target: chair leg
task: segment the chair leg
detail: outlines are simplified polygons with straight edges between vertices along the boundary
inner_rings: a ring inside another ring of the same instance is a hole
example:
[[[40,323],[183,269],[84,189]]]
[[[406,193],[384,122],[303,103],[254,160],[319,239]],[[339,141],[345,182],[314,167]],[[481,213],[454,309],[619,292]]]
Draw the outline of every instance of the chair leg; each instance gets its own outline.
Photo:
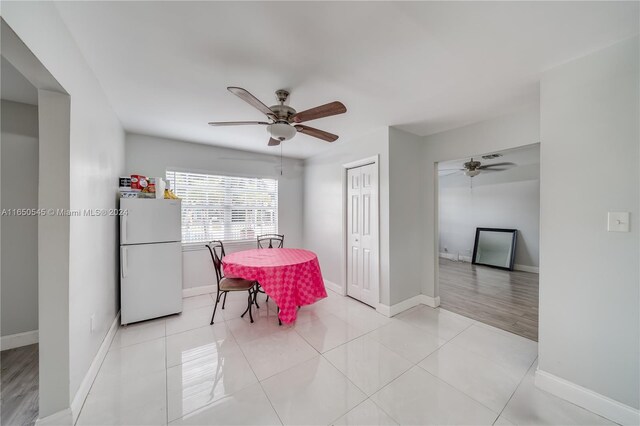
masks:
[[[214,323],[214,319],[217,307],[219,302],[220,296],[220,294],[219,294],[216,299],[216,301],[213,312],[211,320],[210,325],[213,325]]]
[[[257,301],[257,296],[259,292],[259,284],[256,284],[256,286],[254,292],[254,302],[258,310],[260,307]]]
[[[279,326],[283,325],[282,324],[281,319],[279,317],[280,308],[278,306],[277,311]]]
[[[227,292],[224,293],[224,298],[222,307],[223,311],[225,309],[227,294],[229,293]]]
[[[249,314],[251,322],[252,324],[254,321],[252,315],[251,306],[253,302],[254,295],[252,293],[250,289],[248,292],[249,293],[248,298],[248,304],[247,308],[243,313],[241,316],[242,319],[248,311],[249,313]]]

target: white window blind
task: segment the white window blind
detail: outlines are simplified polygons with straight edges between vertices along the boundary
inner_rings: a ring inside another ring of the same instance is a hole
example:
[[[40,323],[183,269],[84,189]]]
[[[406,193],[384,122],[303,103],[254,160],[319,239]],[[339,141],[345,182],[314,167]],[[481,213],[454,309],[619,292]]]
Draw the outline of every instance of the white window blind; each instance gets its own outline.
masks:
[[[213,240],[234,241],[255,239],[257,235],[278,232],[278,181],[274,179],[236,177],[167,170],[166,174],[167,180],[171,182],[171,188],[178,197],[182,199],[182,243],[199,243]]]

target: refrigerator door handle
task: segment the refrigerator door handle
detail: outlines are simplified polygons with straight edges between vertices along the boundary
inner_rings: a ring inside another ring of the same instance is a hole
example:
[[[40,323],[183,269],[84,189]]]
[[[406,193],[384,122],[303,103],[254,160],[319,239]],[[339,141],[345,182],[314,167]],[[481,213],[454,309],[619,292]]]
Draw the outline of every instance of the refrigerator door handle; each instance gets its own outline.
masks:
[[[127,224],[128,226],[127,220],[127,216],[125,215],[120,217],[122,218],[121,222],[121,233],[120,237],[121,241],[121,244],[126,244],[127,242]]]
[[[128,270],[128,251],[126,247],[122,247],[121,250],[121,272],[122,278],[126,278]]]

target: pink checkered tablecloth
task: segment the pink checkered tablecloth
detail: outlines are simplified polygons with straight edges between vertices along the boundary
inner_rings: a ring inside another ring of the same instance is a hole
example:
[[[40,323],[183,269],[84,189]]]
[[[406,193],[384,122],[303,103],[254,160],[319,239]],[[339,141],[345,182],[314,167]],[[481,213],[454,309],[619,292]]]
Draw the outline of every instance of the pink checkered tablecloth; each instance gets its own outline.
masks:
[[[327,296],[317,257],[313,252],[302,249],[280,248],[272,248],[270,249],[255,249],[237,252],[226,255],[222,260],[225,276],[241,278],[259,282],[266,294],[270,296],[280,309],[279,318],[284,323],[291,323],[295,321],[297,313],[297,307],[311,304]]]

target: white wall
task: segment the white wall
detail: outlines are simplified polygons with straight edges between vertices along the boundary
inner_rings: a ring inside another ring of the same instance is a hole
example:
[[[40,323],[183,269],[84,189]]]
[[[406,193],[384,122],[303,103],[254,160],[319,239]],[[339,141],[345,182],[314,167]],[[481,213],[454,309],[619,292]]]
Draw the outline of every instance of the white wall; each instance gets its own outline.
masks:
[[[639,45],[637,37],[545,72],[541,82],[541,221],[539,369],[636,409],[640,400],[640,292],[639,259],[640,255],[639,162],[640,148],[639,137]],[[607,233],[607,211],[631,211],[631,233]]]
[[[2,16],[31,51],[69,94],[71,102],[69,151],[70,209],[113,208],[117,205],[117,177],[124,172],[124,132],[99,84],[60,17],[54,4],[47,2],[3,2]],[[69,361],[68,396],[58,396],[67,400],[66,406],[74,398],[87,371],[117,313],[119,301],[117,230],[118,217],[71,217],[69,221],[69,231],[68,330],[57,330],[62,334],[59,345],[65,345],[67,332],[69,341]],[[41,398],[40,417],[48,415],[61,408],[62,399],[44,407]],[[90,318],[95,315],[94,332],[90,328]],[[41,122],[40,137],[42,158],[43,131]],[[59,270],[66,270],[66,265],[58,265]],[[65,175],[60,175],[61,182],[66,182]],[[58,159],[54,156],[46,160],[53,161]],[[39,102],[41,115],[44,106]],[[66,250],[64,245],[57,250]],[[60,383],[62,390],[67,386]],[[48,253],[54,259],[55,253]]]
[[[139,173],[149,176],[164,176],[167,168],[177,168],[211,173],[274,178],[278,180],[278,222],[279,232],[285,234],[285,247],[301,247],[303,239],[302,235],[303,205],[303,160],[283,158],[284,173],[280,175],[280,157],[255,153],[135,134],[126,134],[126,174]],[[189,247],[183,250],[183,288],[191,288],[215,284],[215,276],[208,250],[203,245],[199,248]],[[255,242],[247,245],[224,244],[229,253],[237,249],[255,248]]]
[[[2,217],[1,246],[2,265],[1,274],[1,335],[6,336],[38,329],[38,270],[36,266],[38,257],[38,217],[34,216],[6,216]],[[1,121],[1,209],[38,209],[38,111],[37,106],[2,100],[1,111],[2,116]]]
[[[423,190],[425,206],[425,215],[423,265],[423,280],[422,293],[429,296],[437,296],[437,286],[436,267],[438,260],[438,240],[436,226],[438,222],[438,195],[436,189],[438,184],[436,162],[445,161],[474,156],[538,143],[540,139],[540,120],[539,105],[536,103],[504,116],[444,132],[424,137],[423,162],[425,180]]]
[[[473,178],[473,188],[470,187],[469,176],[444,176],[439,179],[439,254],[447,253],[454,256],[458,255],[471,258],[473,251],[476,227],[487,227],[519,229],[514,263],[519,266],[539,267],[539,232],[540,198],[539,163],[525,166],[516,166],[509,170],[496,173],[481,174]],[[522,168],[529,173],[515,173]]]
[[[367,134],[352,140],[334,143],[326,152],[306,160],[304,170],[304,247],[315,252],[318,256],[324,279],[345,288],[345,246],[343,238],[346,204],[344,198],[344,183],[343,178],[345,171],[343,164],[379,154],[380,250],[380,283],[381,303],[390,305],[389,256],[389,129],[384,126]]]
[[[424,143],[420,137],[392,127],[389,131],[389,229],[390,247],[389,251],[390,261],[390,304],[392,305],[420,294],[422,285],[422,254],[424,245],[423,234],[425,209],[424,198],[421,196],[425,179],[422,163],[422,154],[424,147]]]

